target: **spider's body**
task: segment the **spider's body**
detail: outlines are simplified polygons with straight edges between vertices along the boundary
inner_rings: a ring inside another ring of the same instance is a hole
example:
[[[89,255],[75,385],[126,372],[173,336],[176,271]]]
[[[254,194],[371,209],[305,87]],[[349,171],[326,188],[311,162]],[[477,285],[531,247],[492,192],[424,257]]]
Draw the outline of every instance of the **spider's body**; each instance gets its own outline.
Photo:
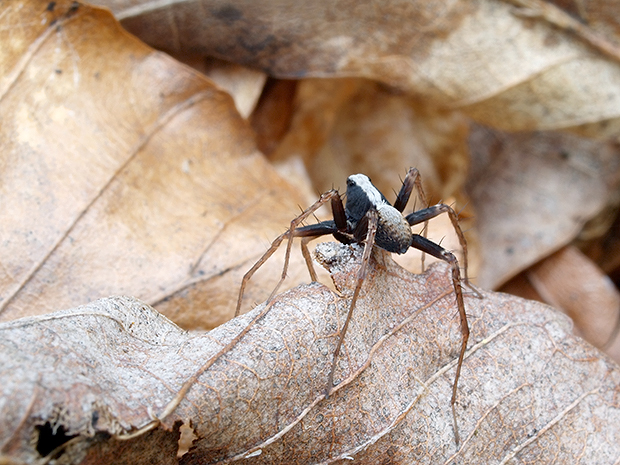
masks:
[[[392,253],[405,254],[411,246],[413,237],[410,225],[398,210],[392,206],[378,189],[373,185],[368,177],[362,174],[351,175],[347,180],[346,204],[345,209],[349,229],[354,232],[360,221],[364,219],[367,212],[372,209],[377,210],[377,227],[374,245]],[[356,242],[362,242],[366,237],[355,237]]]
[[[424,204],[426,203],[418,171],[411,167],[393,205],[389,203],[383,194],[373,185],[368,177],[362,174],[351,175],[347,180],[346,203],[344,206],[338,190],[332,190],[325,193],[309,208],[291,222],[289,230],[276,238],[269,249],[253,267],[244,276],[240,290],[236,313],[239,313],[245,286],[252,275],[277,249],[284,239],[288,240],[283,271],[279,282],[267,301],[271,300],[286,276],[292,243],[291,238],[302,237],[302,251],[312,279],[316,282],[316,276],[306,244],[310,239],[330,234],[339,241],[346,244],[356,243],[364,245],[364,251],[348,313],[336,347],[331,371],[328,378],[327,396],[334,390],[333,379],[336,364],[352,313],[364,280],[372,248],[376,246],[393,253],[404,254],[412,247],[449,263],[452,269],[452,279],[456,297],[456,301],[460,316],[463,339],[453,386],[452,407],[455,424],[455,435],[458,444],[458,435],[456,424],[455,404],[458,380],[467,344],[469,333],[462,292],[459,266],[456,257],[450,252],[423,236],[412,233],[411,226],[423,223],[443,213],[448,213],[463,248],[465,274],[467,269],[465,239],[458,223],[457,215],[449,205],[441,204],[419,210],[404,216],[402,212],[406,206],[414,186]],[[334,219],[320,222],[312,225],[300,226],[302,222],[327,202],[331,202]]]

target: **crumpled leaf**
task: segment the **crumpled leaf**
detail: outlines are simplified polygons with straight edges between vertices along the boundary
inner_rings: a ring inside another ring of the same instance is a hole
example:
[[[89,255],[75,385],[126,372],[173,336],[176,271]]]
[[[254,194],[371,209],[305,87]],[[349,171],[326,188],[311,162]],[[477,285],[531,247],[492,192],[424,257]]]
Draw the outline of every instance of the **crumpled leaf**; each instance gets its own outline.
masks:
[[[227,92],[233,97],[237,109],[242,116],[247,119],[252,113],[260,97],[267,78],[265,73],[221,60],[192,55],[183,57],[177,55],[175,58],[191,66],[202,73]]]
[[[567,318],[546,306],[501,294],[483,292],[484,299],[465,296],[472,334],[459,386],[457,417],[463,444],[456,450],[449,401],[460,340],[460,328],[447,266],[435,265],[423,275],[412,275],[394,264],[388,254],[374,254],[348,334],[336,375],[340,385],[328,400],[324,398],[325,383],[338,333],[347,310],[347,301],[317,283],[299,287],[277,297],[271,307],[262,306],[205,334],[184,332],[149,307],[127,297],[110,298],[77,309],[1,324],[1,350],[0,447],[5,459],[32,461],[39,458],[37,427],[55,432],[50,442],[72,438],[55,455],[63,463],[88,463],[114,459],[116,463],[147,463],[135,451],[169,460],[170,444],[177,439],[179,422],[190,423],[197,440],[180,463],[350,463],[377,463],[389,457],[390,463],[487,463],[505,461],[574,463],[585,456],[589,462],[608,462],[620,453],[618,389],[620,369],[583,341],[571,335]],[[340,290],[350,298],[362,248],[329,243],[319,246],[318,258],[330,269]],[[114,437],[151,423],[154,429],[124,441]],[[186,383],[180,403],[165,416],[165,409]],[[162,416],[163,427],[153,419]]]
[[[156,305],[182,325],[195,328],[216,326],[231,316],[241,276],[275,236],[282,233],[304,199],[273,170],[256,149],[251,128],[238,114],[230,97],[199,74],[141,43],[122,29],[108,12],[70,1],[8,3],[0,16],[0,78],[0,167],[0,321],[79,305],[112,294],[130,294]],[[280,265],[274,263],[274,272],[258,276],[259,287],[250,289],[247,304],[267,298],[254,290],[273,288]],[[294,267],[305,278],[304,267]]]
[[[441,2],[416,1],[406,3],[391,1],[359,4],[343,1],[314,2],[301,9],[296,2],[197,0],[162,3],[143,0],[99,0],[100,4],[109,6],[127,29],[154,47],[175,54],[190,50],[262,69],[274,76],[286,78],[315,77],[366,77],[426,98],[440,106],[461,109],[479,122],[505,130],[578,128],[592,135],[615,137],[620,127],[620,48],[614,23],[600,21],[601,16],[617,16],[617,7],[592,5],[569,13],[543,1],[494,0]],[[574,19],[579,13],[586,13],[588,17]]]

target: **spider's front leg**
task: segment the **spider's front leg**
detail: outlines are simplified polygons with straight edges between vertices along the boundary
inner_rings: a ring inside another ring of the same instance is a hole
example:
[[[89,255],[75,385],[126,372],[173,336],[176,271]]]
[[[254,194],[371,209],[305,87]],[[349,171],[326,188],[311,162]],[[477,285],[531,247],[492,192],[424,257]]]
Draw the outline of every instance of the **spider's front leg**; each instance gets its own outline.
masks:
[[[364,244],[364,250],[361,263],[356,280],[356,284],[347,315],[347,316],[339,337],[338,343],[334,352],[331,370],[328,377],[328,381],[326,391],[326,396],[328,398],[334,388],[333,379],[338,357],[356,304],[360,290],[366,276],[368,264],[375,241],[378,223],[378,213],[376,209],[371,208],[357,225],[353,232],[353,236],[359,239],[365,236]]]
[[[316,281],[316,277],[306,243],[308,239],[346,231],[346,217],[341,198],[337,190],[333,189],[324,194],[312,205],[297,217],[291,221],[290,228],[274,240],[269,248],[243,277],[240,288],[234,317],[239,315],[245,289],[252,276],[278,249],[284,239],[288,239],[283,270],[280,279],[266,302],[271,301],[286,277],[290,258],[292,239],[296,237],[308,238],[302,242],[302,252],[312,279]],[[314,225],[299,227],[299,225],[323,205],[330,201],[335,220],[322,222]]]
[[[414,187],[424,207],[428,206],[427,198],[423,189],[422,184],[421,176],[416,168],[410,168],[404,180],[393,206],[400,212],[403,212],[408,202]]]

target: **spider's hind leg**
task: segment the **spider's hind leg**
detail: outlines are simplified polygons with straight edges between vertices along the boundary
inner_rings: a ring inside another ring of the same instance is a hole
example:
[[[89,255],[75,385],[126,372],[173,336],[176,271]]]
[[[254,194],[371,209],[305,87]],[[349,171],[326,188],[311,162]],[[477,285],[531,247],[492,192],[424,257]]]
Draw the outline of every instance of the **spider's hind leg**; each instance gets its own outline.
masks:
[[[443,213],[448,213],[450,220],[457,235],[463,252],[464,282],[469,286],[468,272],[467,247],[467,243],[464,235],[460,227],[457,214],[448,204],[438,204],[412,213],[405,217],[409,224],[413,226],[429,220]]]
[[[459,444],[459,435],[456,420],[456,414],[455,407],[458,383],[469,336],[469,328],[465,308],[461,283],[460,271],[458,262],[454,254],[435,243],[419,235],[413,235],[412,247],[427,253],[437,258],[447,262],[451,267],[452,271],[452,280],[456,297],[457,305],[460,317],[462,340],[453,386],[451,402],[453,417],[456,443]]]
[[[418,170],[412,167],[409,170],[404,180],[395,202],[394,201],[394,206],[399,212],[403,212],[408,202],[413,189],[415,188],[418,196],[424,208],[428,207],[428,201],[422,185],[422,180]],[[428,225],[428,220],[425,220],[421,234],[423,237],[427,237]],[[425,268],[425,254],[422,252],[421,261],[421,268],[423,272]]]

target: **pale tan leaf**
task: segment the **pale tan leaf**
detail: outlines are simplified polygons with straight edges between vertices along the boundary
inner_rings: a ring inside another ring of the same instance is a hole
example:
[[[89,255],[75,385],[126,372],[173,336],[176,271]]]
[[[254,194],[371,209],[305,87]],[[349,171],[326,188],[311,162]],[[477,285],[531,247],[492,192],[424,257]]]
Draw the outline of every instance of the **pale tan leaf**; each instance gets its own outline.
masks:
[[[272,154],[278,146],[281,140],[288,132],[294,110],[294,103],[298,82],[293,80],[281,80],[272,78],[267,80],[259,101],[254,111],[251,116],[251,123],[257,135],[257,143],[262,152],[268,156]]]
[[[239,112],[244,118],[248,118],[255,108],[265,84],[267,77],[265,73],[221,60],[193,55],[174,56],[174,58],[193,67],[202,73],[231,95],[235,102],[236,107]]]
[[[440,264],[421,275],[412,275],[395,265],[387,254],[375,254],[345,342],[345,349],[336,374],[340,388],[325,400],[325,383],[338,333],[347,309],[347,302],[319,284],[299,287],[278,297],[270,308],[262,306],[204,335],[184,332],[147,306],[128,298],[105,299],[78,309],[1,324],[3,402],[0,407],[6,426],[0,430],[0,446],[5,456],[29,462],[38,459],[36,428],[49,422],[52,443],[78,434],[56,453],[63,463],[90,463],[114,459],[116,463],[148,463],[169,460],[180,422],[190,424],[197,438],[192,449],[181,458],[182,464],[224,462],[240,459],[242,463],[349,463],[376,464],[389,457],[390,463],[498,463],[519,462],[610,463],[620,455],[619,408],[617,398],[620,370],[595,349],[570,334],[570,325],[563,315],[543,305],[500,294],[484,293],[483,298],[465,297],[472,333],[459,387],[457,415],[463,444],[456,449],[449,405],[455,360],[460,346],[460,329],[448,269]],[[361,248],[323,243],[318,258],[330,268],[341,291],[350,297],[361,253]],[[113,437],[150,424],[154,429],[124,441]],[[171,409],[169,403],[194,374],[198,378]],[[163,426],[152,418],[163,417]]]

